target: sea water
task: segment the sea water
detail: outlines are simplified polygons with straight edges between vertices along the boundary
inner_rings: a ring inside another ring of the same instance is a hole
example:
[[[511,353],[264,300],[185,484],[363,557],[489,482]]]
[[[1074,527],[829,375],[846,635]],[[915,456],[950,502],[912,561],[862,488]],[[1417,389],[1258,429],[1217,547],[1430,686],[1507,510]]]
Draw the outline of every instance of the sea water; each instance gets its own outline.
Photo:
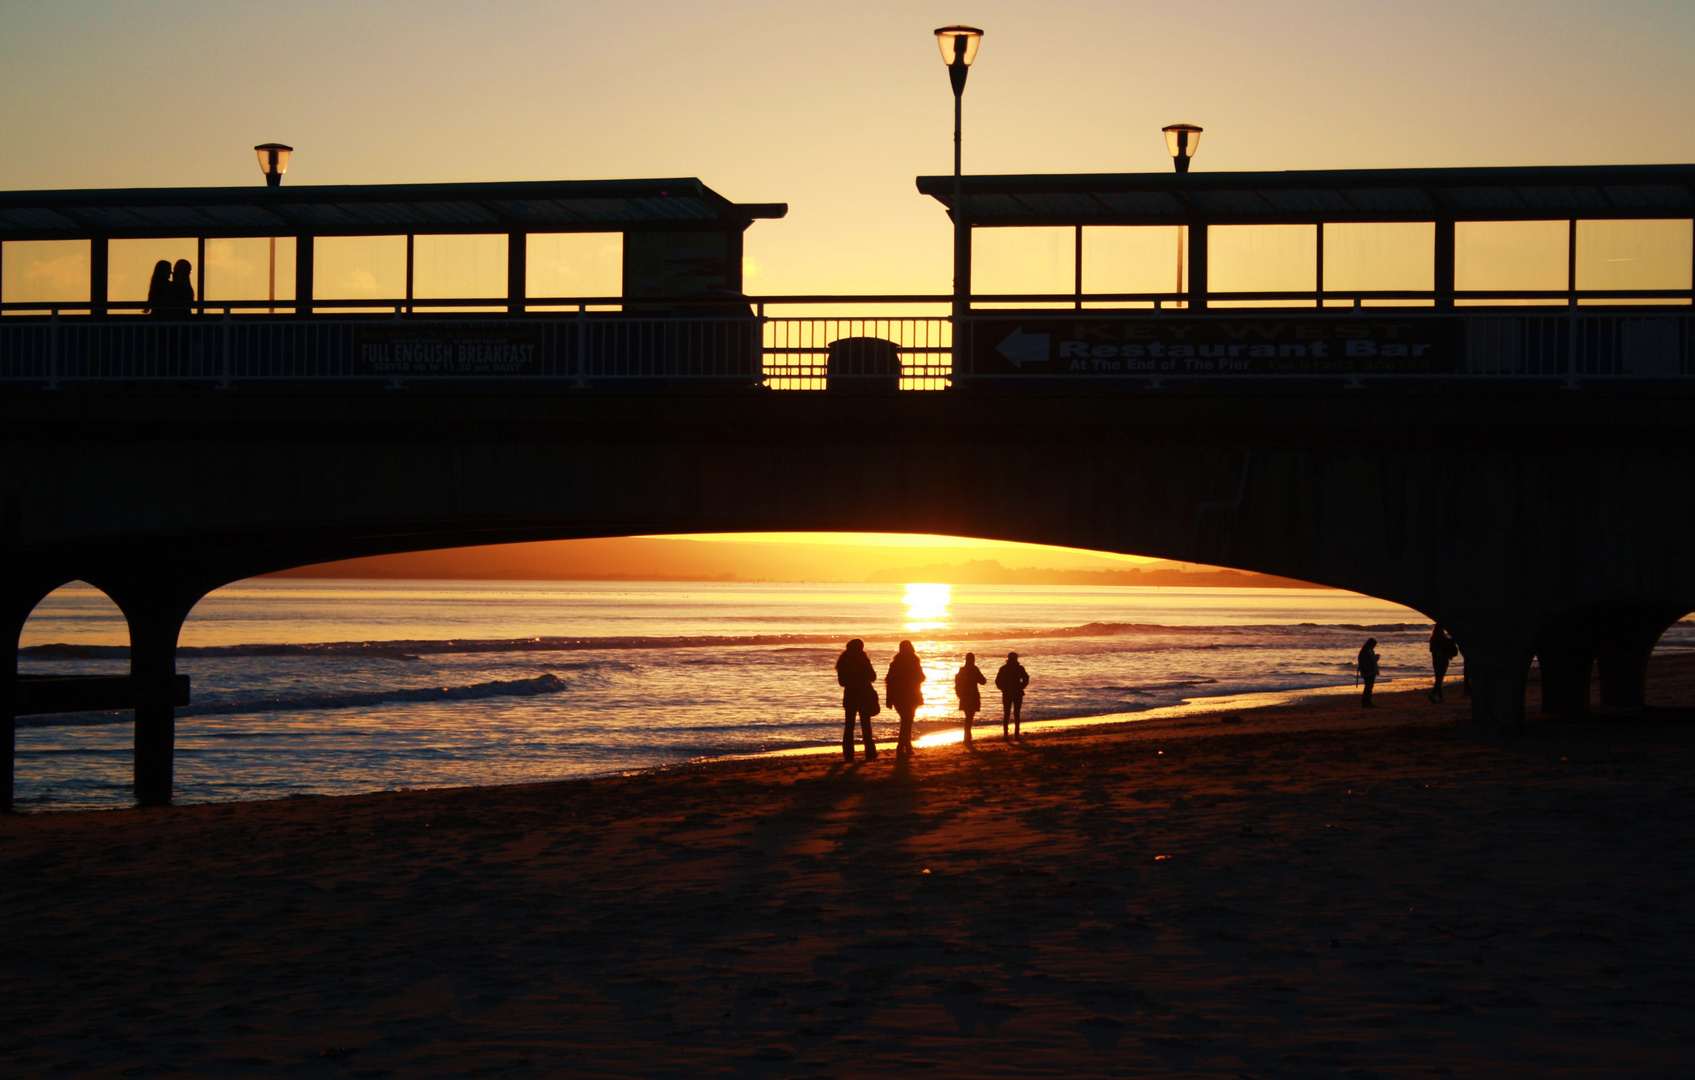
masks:
[[[1385,679],[1427,681],[1429,621],[1410,609],[1353,593],[1304,589],[691,583],[365,581],[260,578],[219,589],[197,605],[181,632],[177,670],[192,677],[192,704],[178,711],[175,778],[178,802],[197,802],[551,780],[666,765],[704,757],[837,743],[841,728],[840,692],[832,666],[847,638],[862,637],[881,675],[901,638],[915,642],[927,676],[921,733],[959,725],[951,678],[968,650],[990,680],[978,724],[999,718],[993,675],[1007,652],[1016,650],[1031,676],[1024,716],[1041,720],[1141,711],[1197,698],[1352,683],[1354,654],[1367,636],[1377,638]],[[19,718],[16,802],[24,810],[112,807],[131,803],[132,729],[127,711]],[[92,588],[73,584],[40,604],[21,638],[20,672],[47,674],[125,673],[128,631],[114,606]]]

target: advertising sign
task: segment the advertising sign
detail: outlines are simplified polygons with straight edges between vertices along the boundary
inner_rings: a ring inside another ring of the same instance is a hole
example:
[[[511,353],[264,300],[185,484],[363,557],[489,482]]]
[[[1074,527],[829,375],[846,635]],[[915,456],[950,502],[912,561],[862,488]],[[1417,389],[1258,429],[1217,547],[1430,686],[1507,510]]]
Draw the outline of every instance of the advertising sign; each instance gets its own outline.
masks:
[[[975,320],[972,347],[975,374],[988,375],[1208,377],[1213,375],[1354,374],[1438,374],[1461,370],[1464,360],[1465,320],[1441,317],[1399,318],[1387,313],[1362,316],[1351,313],[1345,318],[1267,316],[1257,315],[1164,318],[1081,315]]]
[[[491,327],[487,325],[442,323],[360,327],[355,368],[361,374],[393,376],[412,375],[454,376],[525,375],[540,374],[541,330],[539,326],[511,326]]]

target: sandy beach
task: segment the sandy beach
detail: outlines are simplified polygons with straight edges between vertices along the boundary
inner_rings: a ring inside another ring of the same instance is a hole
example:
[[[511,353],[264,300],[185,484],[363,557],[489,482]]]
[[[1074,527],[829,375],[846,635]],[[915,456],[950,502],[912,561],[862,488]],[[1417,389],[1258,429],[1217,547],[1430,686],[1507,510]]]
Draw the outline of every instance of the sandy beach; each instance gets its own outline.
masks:
[[[1695,1068],[1695,921],[1689,905],[1695,797],[1695,730],[1676,712],[1535,725],[1511,739],[1473,738],[1457,686],[1444,706],[1402,690],[1366,714],[1350,696],[1037,736],[926,749],[907,767],[802,757],[723,762],[599,781],[0,818],[0,1072],[8,1076],[406,1077],[899,1075],[1669,1077]],[[1652,701],[1695,705],[1695,656],[1656,661]]]

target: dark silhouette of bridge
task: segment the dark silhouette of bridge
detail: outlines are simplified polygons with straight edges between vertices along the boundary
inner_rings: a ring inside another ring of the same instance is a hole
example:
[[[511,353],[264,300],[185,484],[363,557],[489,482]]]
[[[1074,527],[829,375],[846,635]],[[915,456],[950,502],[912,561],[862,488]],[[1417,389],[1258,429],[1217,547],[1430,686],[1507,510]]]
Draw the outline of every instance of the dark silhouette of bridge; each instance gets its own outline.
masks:
[[[223,303],[219,318],[143,323],[102,292],[0,324],[0,713],[125,701],[135,706],[135,794],[144,805],[170,801],[178,631],[196,602],[214,588],[255,574],[361,555],[560,538],[725,531],[915,531],[1069,546],[1228,566],[1332,585],[1402,603],[1448,625],[1464,651],[1476,723],[1506,729],[1522,723],[1527,667],[1540,660],[1546,710],[1584,712],[1594,671],[1604,705],[1641,706],[1647,658],[1665,628],[1695,607],[1695,575],[1683,553],[1695,528],[1695,319],[1651,304],[1690,303],[1689,275],[1666,287],[1582,288],[1579,217],[1682,220],[1695,212],[1695,168],[1680,166],[1563,170],[1442,170],[1167,177],[969,178],[958,206],[977,226],[1072,225],[1079,229],[1073,309],[994,310],[947,319],[777,319],[737,293],[741,230],[781,206],[730,203],[691,180],[604,186],[453,185],[244,197],[193,191],[225,237],[269,214],[295,232],[300,260],[290,315],[241,315],[266,302]],[[383,316],[333,314],[312,292],[312,220],[369,232],[360,214],[401,229],[506,232],[511,285],[489,315],[433,315],[407,290]],[[55,587],[80,578],[107,592],[130,624],[131,677],[78,687],[19,681],[16,643],[32,608]],[[1466,293],[1455,275],[1455,228],[1466,221],[1544,217],[1573,236],[1565,290]],[[525,232],[580,223],[626,232],[626,298],[545,298],[575,312],[538,312],[523,285]],[[166,235],[196,211],[168,193],[13,193],[0,197],[0,237],[66,238],[121,221],[127,236]],[[1323,223],[1432,221],[1432,285],[1424,290],[1339,292],[1325,281]],[[1210,292],[1205,273],[1208,229],[1229,222],[1319,229],[1313,285],[1265,294]],[[1083,228],[1180,224],[1189,233],[1191,283],[1161,294],[1085,293]],[[1560,306],[1536,311],[1460,307],[1517,300]],[[1223,311],[1224,304],[1268,300],[1285,310]],[[1144,303],[1144,310],[1083,311],[1087,303]],[[827,383],[828,393],[788,393],[774,387]],[[947,390],[896,393],[899,381]],[[96,269],[110,235],[91,239]]]
[[[326,560],[427,548],[563,538],[708,531],[859,530],[924,532],[1064,545],[1231,566],[1347,588],[1405,604],[1451,626],[1465,653],[1478,723],[1506,727],[1521,722],[1527,667],[1540,654],[1552,707],[1579,708],[1596,662],[1605,703],[1641,704],[1645,660],[1664,628],[1695,606],[1695,573],[1683,552],[1695,527],[1695,447],[1688,394],[1651,389],[1509,391],[1447,386],[1418,391],[1245,389],[862,394],[517,391],[65,392],[0,398],[5,465],[3,673],[14,672],[18,635],[33,606],[57,585],[80,578],[107,592],[130,622],[135,699],[137,794],[144,803],[169,800],[177,632],[194,604],[214,587],[257,574]]]

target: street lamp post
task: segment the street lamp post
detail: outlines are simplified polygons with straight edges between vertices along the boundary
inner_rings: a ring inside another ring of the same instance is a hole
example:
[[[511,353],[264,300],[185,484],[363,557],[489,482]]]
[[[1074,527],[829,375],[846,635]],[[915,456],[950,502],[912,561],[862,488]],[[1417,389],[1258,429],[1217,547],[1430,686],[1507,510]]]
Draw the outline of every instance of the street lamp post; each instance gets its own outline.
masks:
[[[1189,170],[1190,163],[1197,149],[1203,129],[1199,126],[1188,124],[1173,124],[1162,129],[1177,174],[1186,174]],[[1184,294],[1183,245],[1180,237],[1177,247],[1177,272],[1175,290],[1178,294]],[[1204,235],[1202,241],[1204,251]]]
[[[267,187],[274,188],[280,186],[282,175],[286,172],[293,147],[278,143],[267,143],[254,146]],[[276,278],[276,239],[273,235],[269,240],[269,298],[274,306]],[[273,305],[268,311],[272,314],[276,313]]]
[[[939,28],[934,32],[944,61],[947,65],[955,99],[954,122],[954,169],[953,195],[954,245],[953,333],[954,365],[956,371],[962,370],[964,316],[969,312],[970,280],[970,227],[962,192],[962,101],[969,68],[975,57],[983,31],[970,26],[956,25]]]

